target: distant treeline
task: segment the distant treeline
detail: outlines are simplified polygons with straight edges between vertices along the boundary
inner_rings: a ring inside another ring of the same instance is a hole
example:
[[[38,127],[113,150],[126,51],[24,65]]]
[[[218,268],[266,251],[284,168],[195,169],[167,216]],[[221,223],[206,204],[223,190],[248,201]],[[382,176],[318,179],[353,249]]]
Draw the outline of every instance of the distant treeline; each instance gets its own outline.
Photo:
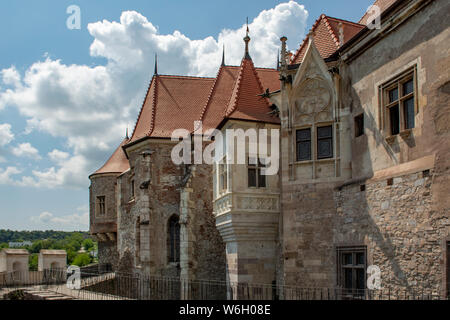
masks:
[[[25,241],[29,241],[33,242],[37,240],[51,239],[54,240],[62,240],[72,236],[76,234],[78,235],[82,235],[83,238],[89,238],[89,233],[80,231],[76,232],[69,232],[49,230],[45,231],[17,231],[0,229],[0,243],[18,242]]]

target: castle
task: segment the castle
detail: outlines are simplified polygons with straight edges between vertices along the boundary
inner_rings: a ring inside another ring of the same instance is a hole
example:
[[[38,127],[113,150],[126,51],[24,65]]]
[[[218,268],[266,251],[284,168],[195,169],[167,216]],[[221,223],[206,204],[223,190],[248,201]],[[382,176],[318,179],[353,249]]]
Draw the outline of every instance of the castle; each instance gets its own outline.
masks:
[[[196,280],[222,280],[231,283],[257,283],[306,287],[363,289],[367,287],[367,267],[373,265],[379,268],[382,287],[403,290],[426,288],[443,295],[449,290],[450,272],[450,53],[449,2],[444,0],[378,0],[374,3],[380,15],[365,14],[358,23],[321,15],[294,55],[286,50],[286,38],[282,36],[280,61],[275,70],[254,67],[248,47],[250,39],[248,32],[244,39],[245,49],[240,66],[227,66],[224,56],[215,78],[160,75],[156,67],[132,135],[125,138],[107,162],[90,176],[90,232],[99,242],[99,260],[121,271]],[[171,139],[172,131],[182,128],[187,130],[206,147],[212,141],[204,138],[208,130],[215,129],[224,134],[227,129],[258,129],[279,130],[279,170],[277,175],[263,175],[264,161],[249,161],[257,156],[247,147],[245,164],[231,164],[226,157],[210,164],[174,164],[170,156],[176,143]],[[194,127],[194,121],[202,121],[201,131]]]

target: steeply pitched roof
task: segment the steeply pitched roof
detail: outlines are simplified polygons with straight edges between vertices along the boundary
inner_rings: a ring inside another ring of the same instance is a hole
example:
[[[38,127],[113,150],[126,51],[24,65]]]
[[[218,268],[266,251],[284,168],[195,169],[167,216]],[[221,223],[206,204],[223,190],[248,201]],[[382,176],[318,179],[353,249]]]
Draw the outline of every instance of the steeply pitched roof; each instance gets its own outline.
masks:
[[[279,118],[268,114],[271,111],[269,102],[267,98],[259,96],[257,95],[265,91],[264,90],[261,81],[251,59],[244,58],[241,63],[238,76],[235,82],[232,94],[227,108],[225,112],[225,117],[231,119],[258,121],[273,123],[279,123]],[[265,80],[270,81],[270,79]]]
[[[132,142],[144,137],[170,138],[172,133],[176,129],[186,129],[192,132],[194,121],[199,119],[203,108],[208,98],[208,95],[214,82],[214,78],[207,78],[180,76],[156,75],[153,78],[139,115],[133,134],[129,142]]]
[[[328,58],[346,42],[350,40],[354,36],[365,27],[364,25],[340,19],[329,17],[323,14],[316,20],[310,31],[314,34],[314,42],[322,58]],[[307,48],[309,36],[306,36],[296,53],[292,59],[291,63],[296,64],[301,63]],[[340,39],[340,25],[342,23],[343,39]]]
[[[398,0],[376,0],[373,4],[374,6],[378,6],[380,9],[380,14],[383,12],[397,1]],[[360,20],[359,23],[366,26],[369,21],[367,20],[371,17],[371,13],[370,12],[366,12]]]
[[[111,156],[102,167],[93,173],[92,175],[98,174],[113,173],[121,173],[129,169],[129,162],[122,148],[122,146],[126,144],[129,140],[125,138]]]

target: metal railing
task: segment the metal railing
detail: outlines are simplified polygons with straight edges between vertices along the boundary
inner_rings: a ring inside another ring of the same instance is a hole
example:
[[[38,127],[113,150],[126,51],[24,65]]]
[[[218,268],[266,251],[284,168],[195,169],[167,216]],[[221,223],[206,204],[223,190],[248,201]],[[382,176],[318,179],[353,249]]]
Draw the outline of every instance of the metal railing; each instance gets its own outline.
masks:
[[[0,274],[0,288],[17,288],[32,287],[58,293],[78,299],[89,300],[122,300],[126,299],[141,300],[441,300],[448,299],[448,296],[440,294],[437,290],[416,288],[386,288],[378,290],[365,290],[334,288],[304,288],[293,286],[288,286],[240,283],[232,283],[221,281],[184,280],[184,279],[115,272],[104,266],[96,265],[81,270],[81,288],[77,290],[68,288],[66,282],[69,276],[64,269],[56,269],[40,271],[18,272]]]

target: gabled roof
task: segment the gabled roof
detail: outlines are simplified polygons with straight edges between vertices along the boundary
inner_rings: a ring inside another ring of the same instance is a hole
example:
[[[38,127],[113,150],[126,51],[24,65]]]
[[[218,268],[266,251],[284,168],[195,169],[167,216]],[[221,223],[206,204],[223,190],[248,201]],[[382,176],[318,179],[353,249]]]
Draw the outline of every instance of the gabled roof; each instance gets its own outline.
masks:
[[[341,46],[349,40],[365,27],[364,25],[340,19],[329,17],[323,14],[316,20],[316,21],[309,32],[314,34],[314,42],[322,58],[326,59],[332,55]],[[291,64],[298,64],[302,62],[307,46],[310,35],[306,36],[296,53],[292,59]],[[340,41],[340,24],[342,24],[343,37]]]
[[[373,5],[376,6],[378,6],[380,9],[380,14],[382,13],[388,8],[396,2],[398,0],[376,0]],[[371,16],[371,12],[366,12],[360,20],[359,23],[366,26],[369,21],[368,20]]]
[[[125,138],[111,156],[101,168],[96,171],[91,175],[110,173],[121,173],[129,169],[129,162],[124,152],[123,151],[122,146],[128,143],[129,139]]]

